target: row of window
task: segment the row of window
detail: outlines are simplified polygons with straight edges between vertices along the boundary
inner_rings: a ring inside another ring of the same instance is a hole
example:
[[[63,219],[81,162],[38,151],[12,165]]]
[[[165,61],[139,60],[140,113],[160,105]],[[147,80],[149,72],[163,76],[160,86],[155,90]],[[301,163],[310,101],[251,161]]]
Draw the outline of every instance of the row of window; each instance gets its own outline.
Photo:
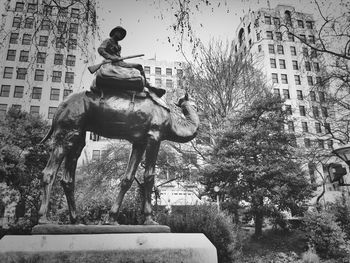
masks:
[[[306,71],[311,71],[312,66],[313,64],[314,71],[319,72],[320,70],[320,66],[319,62],[317,62],[305,61],[305,67]],[[278,59],[279,68],[282,69],[286,69],[286,60],[284,59]],[[297,60],[292,60],[292,66],[293,70],[299,70],[300,68],[299,64]],[[271,68],[277,68],[277,60],[274,58],[270,58],[270,64]]]
[[[309,86],[318,85],[322,84],[322,80],[321,77],[317,76],[315,78],[312,76],[307,76],[307,82]],[[272,84],[273,83],[279,83],[279,80],[278,73],[271,73]],[[279,74],[281,75],[280,80],[281,78],[280,82],[283,84],[288,84],[288,75],[286,74]],[[294,79],[295,85],[301,85],[301,79],[300,75],[294,75]]]
[[[26,78],[27,72],[27,68],[17,68],[16,73],[16,79],[20,79],[24,80]],[[12,79],[13,75],[14,68],[12,67],[5,67],[4,70],[3,78],[6,79]],[[44,79],[44,70],[38,69],[35,70],[34,79],[36,81],[43,81]],[[64,82],[69,84],[73,84],[74,82],[74,72],[65,72],[65,78]],[[52,74],[52,82],[61,82],[62,76],[62,71],[53,71]]]
[[[43,89],[40,87],[33,87],[32,89],[31,98],[34,99],[41,99]],[[0,97],[10,97],[11,87],[10,85],[2,85],[0,91]],[[51,88],[50,93],[50,100],[59,101],[60,99],[60,89],[55,88]],[[22,98],[24,94],[24,86],[15,86],[14,88],[13,97],[16,98]],[[68,95],[72,93],[72,90],[68,89],[64,89],[63,94],[63,99],[65,99]]]
[[[316,121],[314,128],[316,133],[322,133],[322,127],[321,123],[317,122]],[[287,125],[288,127],[288,131],[291,132],[295,132],[295,128],[294,123],[293,121],[288,121]],[[301,122],[302,126],[302,131],[305,132],[309,132],[308,123],[306,122]],[[330,125],[329,123],[325,123],[324,126],[326,134],[330,132]]]
[[[319,91],[321,92],[318,92],[319,98],[320,103],[325,102],[326,99],[325,92]],[[310,91],[309,93],[309,97],[311,101],[317,101],[316,92],[314,91]],[[304,100],[303,90],[296,90],[297,92],[297,99],[300,100]],[[285,99],[290,99],[290,94],[288,89],[283,89],[283,95]],[[277,96],[281,97],[280,90],[279,88],[274,88],[274,94]]]
[[[24,2],[16,2],[15,8],[14,12],[24,12],[26,7],[26,11],[28,13],[36,13],[39,11],[38,8],[38,4],[34,3],[30,3],[26,6]],[[43,9],[41,10],[44,15],[48,16],[53,14],[54,7],[49,5],[44,5]],[[68,15],[68,7],[62,7],[58,8],[58,14],[62,16],[63,17],[67,17]],[[80,10],[77,8],[71,8],[70,11],[70,17],[73,18],[79,18],[79,14]]]
[[[275,39],[278,41],[282,41],[283,39],[282,32],[280,32],[266,31],[266,38],[270,40],[274,40]],[[307,38],[305,34],[300,34],[299,37],[301,41],[301,42],[315,44],[315,36],[313,35],[308,35],[308,37]],[[292,33],[288,33],[288,40],[292,42],[296,41],[295,40],[295,36]],[[261,37],[260,34],[260,32],[257,32],[257,40],[259,41]]]
[[[333,140],[321,140],[323,139],[312,140],[309,138],[304,138],[304,145],[306,148],[317,147],[323,149],[325,149],[325,141],[327,144],[328,149],[333,150]]]
[[[75,50],[77,47],[77,39],[73,38],[68,38],[66,41],[66,38],[62,37],[57,37],[55,41],[56,48],[63,48],[67,47],[68,49]],[[33,38],[32,34],[24,33],[21,41],[22,45],[31,45],[33,42]],[[9,44],[18,44],[19,40],[19,33],[13,32],[12,32],[10,36]],[[48,36],[44,36],[43,35],[39,36],[38,46],[48,47]]]
[[[162,75],[162,68],[160,67],[155,67],[154,72],[155,75]],[[166,68],[165,75],[167,76],[171,76],[173,75],[173,71],[172,68]],[[144,66],[145,75],[146,74],[151,74],[151,67],[149,66]],[[181,77],[183,74],[183,70],[181,69],[177,69],[176,71],[176,75],[179,77]]]
[[[40,106],[32,106],[34,105],[30,106],[30,111],[28,112],[34,116],[39,116],[40,112]],[[6,104],[0,104],[0,116],[1,118],[6,115],[8,105]],[[57,107],[49,107],[48,110],[48,119],[52,119],[57,109]],[[21,105],[15,104],[13,104],[12,107],[13,108],[17,110],[21,110]]]
[[[305,24],[303,20],[299,19],[297,19],[297,25],[299,28],[303,28],[305,27],[308,29],[314,29],[314,21],[308,20],[305,21]],[[273,21],[274,25],[279,26],[280,24],[280,18],[278,17],[272,17],[268,15],[265,15],[264,20],[265,24],[269,25],[273,25],[272,24]],[[287,20],[287,23],[291,24],[291,20],[290,16],[286,16]]]
[[[36,57],[36,63],[46,64],[46,59],[48,55],[46,52],[37,52]],[[19,56],[18,61],[23,62],[28,62],[29,60],[29,51],[23,50],[21,50]],[[9,49],[7,53],[7,55],[6,60],[11,61],[15,61],[17,51],[13,49]],[[69,66],[75,66],[76,60],[76,56],[72,55],[67,55],[66,60],[66,65]],[[64,55],[62,54],[55,54],[54,59],[54,64],[57,65],[63,65]]]
[[[320,115],[322,114],[323,119],[324,118],[328,118],[329,116],[328,112],[328,108],[323,106],[320,107],[320,108],[317,106],[312,106],[312,110],[313,116],[314,118],[318,118],[322,116]],[[300,116],[306,116],[307,113],[306,108],[304,105],[299,105],[299,112]],[[292,106],[290,105],[285,105],[286,111],[288,115],[293,115]],[[320,109],[321,107],[321,110]],[[320,113],[321,111],[321,114]]]

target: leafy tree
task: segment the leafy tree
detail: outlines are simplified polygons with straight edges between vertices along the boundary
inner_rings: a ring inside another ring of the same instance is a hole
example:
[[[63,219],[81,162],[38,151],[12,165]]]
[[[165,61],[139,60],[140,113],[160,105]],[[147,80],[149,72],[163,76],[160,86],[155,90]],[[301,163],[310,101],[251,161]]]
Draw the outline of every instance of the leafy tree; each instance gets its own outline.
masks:
[[[39,117],[32,116],[28,113],[19,111],[13,108],[11,108],[3,119],[0,120],[2,129],[0,131],[0,180],[6,187],[10,191],[15,191],[17,195],[11,193],[12,199],[7,196],[3,196],[3,200],[6,205],[14,201],[18,201],[16,209],[16,218],[27,216],[33,224],[37,219],[37,213],[40,203],[40,198],[41,180],[42,176],[41,172],[44,168],[48,159],[48,145],[40,145],[39,142],[44,137],[48,127],[46,122]],[[52,206],[59,206],[63,201],[62,192],[55,187],[52,198],[53,199]]]
[[[248,214],[253,217],[255,224],[255,235],[260,236],[262,232],[262,228],[264,217],[277,215],[282,211],[289,211],[293,214],[297,214],[306,200],[311,194],[311,187],[296,158],[294,149],[295,139],[294,135],[286,132],[283,126],[286,120],[286,113],[282,110],[283,101],[267,93],[255,101],[248,108],[233,119],[227,126],[222,138],[214,149],[212,162],[207,168],[205,175],[205,182],[209,191],[214,195],[213,187],[217,185],[221,187],[220,197],[223,202],[243,203],[248,204]]]

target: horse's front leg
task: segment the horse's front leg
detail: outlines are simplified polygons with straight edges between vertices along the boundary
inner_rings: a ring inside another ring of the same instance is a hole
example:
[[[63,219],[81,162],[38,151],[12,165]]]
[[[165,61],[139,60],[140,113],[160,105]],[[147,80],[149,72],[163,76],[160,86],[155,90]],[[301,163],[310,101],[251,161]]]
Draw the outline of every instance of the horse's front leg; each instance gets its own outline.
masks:
[[[134,180],[136,171],[141,160],[146,147],[146,145],[144,144],[138,144],[134,143],[132,147],[131,155],[130,155],[126,171],[118,187],[119,188],[118,195],[110,211],[108,220],[112,223],[116,223],[124,196],[131,186]]]
[[[147,146],[146,153],[145,163],[144,184],[144,213],[145,219],[144,224],[146,225],[150,225],[159,224],[153,220],[152,217],[152,206],[151,202],[152,198],[152,191],[154,186],[155,174],[155,166],[159,150],[160,144],[161,143],[155,140],[150,140]]]

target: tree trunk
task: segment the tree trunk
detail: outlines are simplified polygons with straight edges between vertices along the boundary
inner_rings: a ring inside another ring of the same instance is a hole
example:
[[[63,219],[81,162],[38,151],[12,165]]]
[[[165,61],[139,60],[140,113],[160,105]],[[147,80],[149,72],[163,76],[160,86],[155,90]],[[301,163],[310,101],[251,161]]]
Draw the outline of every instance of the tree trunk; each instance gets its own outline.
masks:
[[[255,228],[255,234],[254,232],[255,237],[261,237],[262,235],[263,220],[263,216],[262,213],[258,212],[257,212],[254,218]]]

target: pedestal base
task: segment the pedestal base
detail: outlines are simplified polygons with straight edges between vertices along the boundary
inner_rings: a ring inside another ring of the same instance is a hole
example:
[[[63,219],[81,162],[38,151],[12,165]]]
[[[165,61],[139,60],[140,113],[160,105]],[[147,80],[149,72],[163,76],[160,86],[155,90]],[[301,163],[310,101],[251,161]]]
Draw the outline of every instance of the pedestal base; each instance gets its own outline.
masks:
[[[158,263],[162,262],[173,263],[217,263],[217,258],[216,249],[206,237],[202,234],[155,233],[135,233],[121,234],[91,234],[69,235],[43,235],[21,236],[5,236],[0,241],[0,262],[6,263],[25,262],[31,262],[41,263],[48,262],[52,263],[65,262],[83,263],[107,262],[130,263]]]

